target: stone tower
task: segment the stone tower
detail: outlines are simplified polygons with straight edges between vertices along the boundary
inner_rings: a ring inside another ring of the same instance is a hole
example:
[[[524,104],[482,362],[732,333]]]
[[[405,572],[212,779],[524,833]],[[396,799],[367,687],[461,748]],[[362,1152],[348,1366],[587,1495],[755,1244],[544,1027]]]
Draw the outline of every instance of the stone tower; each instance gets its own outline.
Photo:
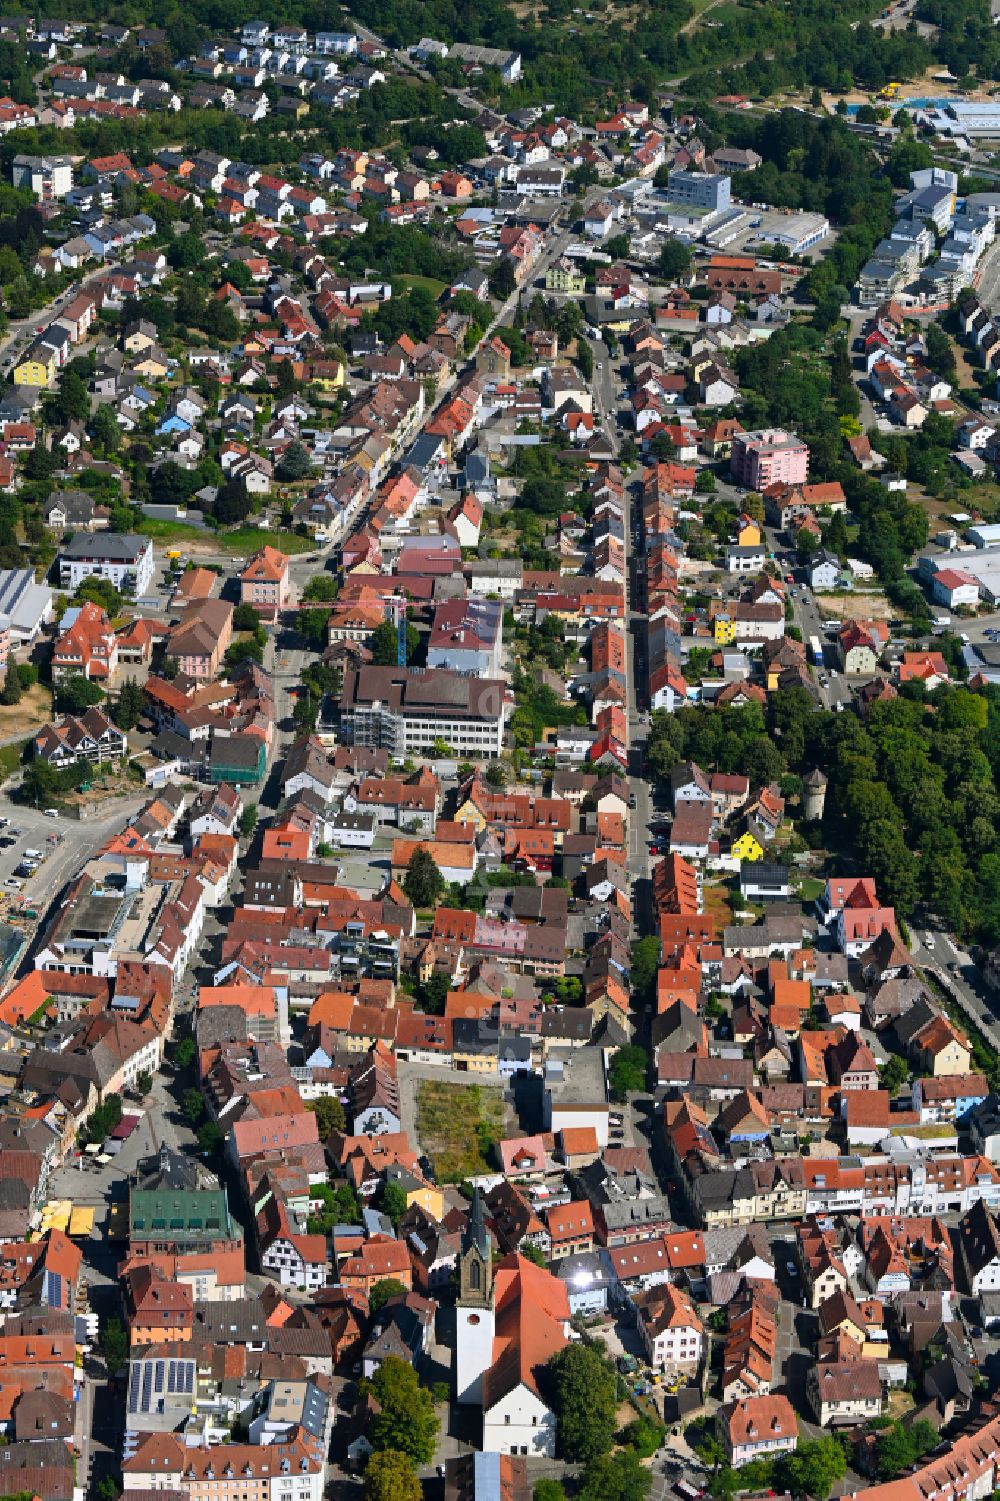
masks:
[[[824,814],[825,800],[828,782],[826,777],[818,768],[814,768],[803,780],[803,804],[805,816],[808,820],[821,820]]]
[[[473,1194],[467,1227],[463,1236],[459,1261],[459,1292],[456,1309],[456,1394],[459,1404],[480,1404],[482,1395],[482,1375],[492,1365],[494,1329],[492,1242],[485,1220],[480,1191],[476,1188]]]

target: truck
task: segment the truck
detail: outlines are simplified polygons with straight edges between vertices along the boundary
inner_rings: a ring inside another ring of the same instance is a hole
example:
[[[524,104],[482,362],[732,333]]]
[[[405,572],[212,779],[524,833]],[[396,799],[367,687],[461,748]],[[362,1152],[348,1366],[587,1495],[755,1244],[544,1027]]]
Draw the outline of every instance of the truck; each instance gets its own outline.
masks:
[[[819,666],[824,664],[823,648],[819,638],[815,635],[810,638],[810,653],[813,663]]]

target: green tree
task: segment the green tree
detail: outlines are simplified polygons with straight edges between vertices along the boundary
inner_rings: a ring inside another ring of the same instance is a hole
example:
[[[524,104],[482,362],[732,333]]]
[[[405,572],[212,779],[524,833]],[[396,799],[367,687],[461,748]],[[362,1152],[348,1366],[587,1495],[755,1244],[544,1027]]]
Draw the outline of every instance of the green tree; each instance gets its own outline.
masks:
[[[691,267],[691,250],[678,239],[669,238],[662,244],[657,261],[657,270],[663,278],[673,281],[685,276]]]
[[[258,818],[258,806],[254,804],[248,804],[243,807],[240,819],[240,835],[246,839],[251,837],[256,827]]]
[[[386,619],[374,630],[371,641],[371,647],[374,662],[378,665],[396,666],[397,660],[397,626],[394,620]],[[414,625],[407,622],[406,632],[407,650],[407,661],[411,662],[419,644],[419,633]]]
[[[615,1374],[594,1348],[583,1344],[570,1344],[549,1361],[547,1369],[557,1421],[557,1434],[560,1451],[565,1459],[586,1463],[611,1450],[617,1430],[616,1411],[617,1380]]]
[[[411,904],[418,909],[432,907],[446,886],[445,880],[430,853],[419,845],[413,852],[408,863],[407,871],[403,884],[403,888]]]
[[[190,1036],[185,1036],[177,1041],[173,1049],[173,1061],[176,1067],[180,1072],[189,1069],[193,1064],[197,1055],[197,1049],[194,1039]]]
[[[413,1463],[407,1454],[391,1449],[385,1449],[371,1455],[366,1466],[364,1478],[364,1501],[420,1501],[423,1494],[421,1483],[413,1467]]]
[[[627,1447],[612,1455],[602,1454],[591,1460],[583,1473],[581,1487],[577,1494],[579,1501],[643,1501],[648,1494],[652,1481],[652,1475],[642,1464],[635,1450]]]
[[[97,409],[89,424],[89,431],[92,444],[100,451],[107,455],[117,452],[121,441],[121,430],[110,405],[103,405]]]
[[[909,1070],[905,1061],[901,1056],[894,1054],[887,1059],[880,1072],[880,1080],[882,1087],[894,1095],[904,1086],[909,1077]]]
[[[204,1099],[200,1090],[196,1088],[188,1088],[184,1093],[182,1103],[183,1114],[190,1125],[195,1128],[203,1117],[205,1108]]]
[[[299,609],[296,619],[296,630],[308,647],[315,651],[321,651],[326,645],[330,613],[328,608]]]
[[[122,1369],[128,1361],[129,1341],[127,1332],[118,1317],[109,1317],[101,1329],[99,1340],[100,1349],[109,1373],[113,1375]]]
[[[647,1415],[640,1415],[625,1428],[621,1436],[624,1443],[634,1449],[641,1458],[648,1458],[655,1454],[663,1442],[666,1430],[662,1424],[653,1422]]]
[[[255,632],[261,624],[261,618],[258,612],[251,604],[243,602],[237,605],[233,611],[232,622],[234,630],[238,631]]]
[[[90,411],[90,400],[86,383],[77,371],[67,368],[63,374],[58,394],[52,399],[51,414],[58,423],[67,424],[73,421],[86,421]]]
[[[56,709],[61,713],[73,715],[81,714],[87,708],[100,702],[104,696],[103,690],[96,683],[77,673],[60,682],[55,689],[54,699]]]
[[[517,284],[513,267],[510,261],[505,257],[495,263],[489,275],[489,289],[492,296],[502,301],[506,301],[516,289]]]
[[[776,1486],[789,1490],[796,1496],[809,1496],[818,1501],[824,1501],[832,1488],[846,1473],[847,1463],[843,1448],[835,1437],[827,1435],[818,1439],[802,1441],[795,1452],[784,1456],[776,1463],[774,1477]]]
[[[326,1141],[334,1130],[344,1131],[346,1123],[345,1110],[340,1100],[332,1096],[322,1096],[316,1099],[306,1102],[305,1108],[316,1115],[318,1135],[322,1141]]]
[[[395,1228],[408,1206],[406,1193],[400,1184],[390,1179],[384,1182],[378,1201],[378,1207],[390,1220]]]
[[[145,689],[132,678],[127,678],[122,684],[112,712],[112,716],[117,726],[124,731],[133,730],[145,713],[147,701]]]
[[[376,1282],[372,1288],[369,1298],[369,1309],[372,1316],[377,1316],[390,1300],[405,1294],[407,1290],[403,1283],[397,1278],[387,1277]]]
[[[303,594],[303,600],[324,603],[333,603],[336,599],[338,591],[337,583],[333,576],[324,572],[312,574],[307,582]]]
[[[279,479],[289,482],[297,482],[306,478],[311,472],[311,457],[309,451],[302,442],[296,439],[286,449],[276,469],[276,473]]]
[[[124,603],[124,597],[110,580],[91,575],[80,582],[74,596],[74,603],[81,604],[90,601],[102,607],[111,619],[121,613]]]
[[[152,1087],[152,1076],[149,1072],[144,1070],[138,1073],[135,1080],[135,1089],[138,1094],[143,1097],[149,1094]]]
[[[381,1409],[371,1425],[371,1442],[375,1450],[397,1450],[407,1455],[415,1465],[428,1465],[433,1457],[439,1425],[430,1391],[420,1387],[416,1373],[410,1365],[397,1357],[387,1356],[370,1383]]]
[[[560,1482],[550,1478],[542,1478],[535,1483],[532,1494],[534,1501],[567,1501],[565,1489]]]
[[[225,1139],[222,1128],[214,1121],[207,1121],[199,1127],[196,1134],[199,1150],[206,1156],[215,1156],[220,1152]]]
[[[217,521],[224,525],[238,524],[250,516],[256,508],[256,503],[252,495],[235,479],[221,486],[212,507],[212,513]]]
[[[624,1101],[628,1093],[639,1092],[645,1088],[648,1059],[646,1052],[640,1047],[631,1045],[620,1049],[613,1055],[609,1068],[609,1082],[613,1097],[618,1101]]]
[[[927,1420],[919,1420],[908,1427],[897,1421],[879,1433],[875,1444],[875,1469],[878,1479],[884,1482],[892,1479],[908,1470],[939,1443],[939,1433]]]
[[[650,935],[633,942],[631,954],[631,985],[634,993],[643,1006],[650,1006],[654,1002],[656,991],[656,979],[660,962],[660,940],[654,936]]]

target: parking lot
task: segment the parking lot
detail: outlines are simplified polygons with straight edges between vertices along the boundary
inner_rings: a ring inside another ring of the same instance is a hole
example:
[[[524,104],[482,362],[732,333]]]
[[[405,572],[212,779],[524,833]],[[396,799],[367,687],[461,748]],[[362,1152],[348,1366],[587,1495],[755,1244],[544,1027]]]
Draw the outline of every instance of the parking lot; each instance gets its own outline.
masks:
[[[129,814],[122,811],[100,818],[81,822],[67,817],[48,818],[43,811],[14,803],[0,795],[0,816],[8,821],[0,830],[0,892],[12,905],[29,906],[44,920],[47,907],[90,856],[100,848],[110,835],[123,827]],[[14,874],[29,849],[39,851],[43,857],[32,874],[22,878]],[[134,807],[140,807],[142,795],[138,788]]]

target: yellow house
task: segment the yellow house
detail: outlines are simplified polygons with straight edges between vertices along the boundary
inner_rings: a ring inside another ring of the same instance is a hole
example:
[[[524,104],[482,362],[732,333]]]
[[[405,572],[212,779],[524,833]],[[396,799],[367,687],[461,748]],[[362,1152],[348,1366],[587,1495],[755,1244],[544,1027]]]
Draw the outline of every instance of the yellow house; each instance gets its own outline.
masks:
[[[123,347],[130,353],[138,353],[156,346],[156,328],[145,328],[141,324],[128,334],[123,343]]]
[[[947,1018],[938,1016],[925,1025],[912,1040],[911,1051],[919,1068],[935,1077],[949,1077],[969,1072],[971,1065],[971,1051],[966,1041],[956,1030]]]
[[[736,638],[736,622],[724,616],[717,616],[714,621],[714,638],[716,643],[724,645],[732,643]]]
[[[486,818],[472,797],[467,797],[457,810],[455,816],[456,822],[471,824],[480,833],[486,826]]]
[[[422,1211],[435,1221],[442,1220],[446,1211],[446,1206],[443,1190],[404,1170],[392,1176],[406,1194],[407,1208],[418,1205]]]
[[[738,522],[736,535],[737,545],[742,546],[761,546],[762,538],[761,529],[757,522],[747,515],[741,515]]]
[[[454,1066],[460,1070],[481,1075],[498,1073],[498,1057],[495,1044],[491,1050],[487,1042],[481,1048],[475,1044],[479,1034],[476,1029],[469,1028],[469,1039],[462,1039],[456,1036],[453,1045]],[[463,1029],[455,1027],[457,1033]]]
[[[169,368],[166,358],[151,350],[146,350],[134,364],[132,368],[138,374],[151,379],[158,379],[166,376]]]
[[[28,350],[20,363],[15,366],[13,377],[15,385],[30,386],[40,388],[47,388],[54,379],[57,367],[57,355],[54,349],[46,358],[46,351],[35,347]]]
[[[746,830],[733,841],[732,848],[733,856],[741,862],[753,862],[763,860],[764,848],[751,831]]]
[[[341,362],[333,359],[325,359],[315,362],[311,367],[309,377],[310,383],[319,387],[323,390],[336,390],[342,388],[345,384],[346,378],[344,366]]]

